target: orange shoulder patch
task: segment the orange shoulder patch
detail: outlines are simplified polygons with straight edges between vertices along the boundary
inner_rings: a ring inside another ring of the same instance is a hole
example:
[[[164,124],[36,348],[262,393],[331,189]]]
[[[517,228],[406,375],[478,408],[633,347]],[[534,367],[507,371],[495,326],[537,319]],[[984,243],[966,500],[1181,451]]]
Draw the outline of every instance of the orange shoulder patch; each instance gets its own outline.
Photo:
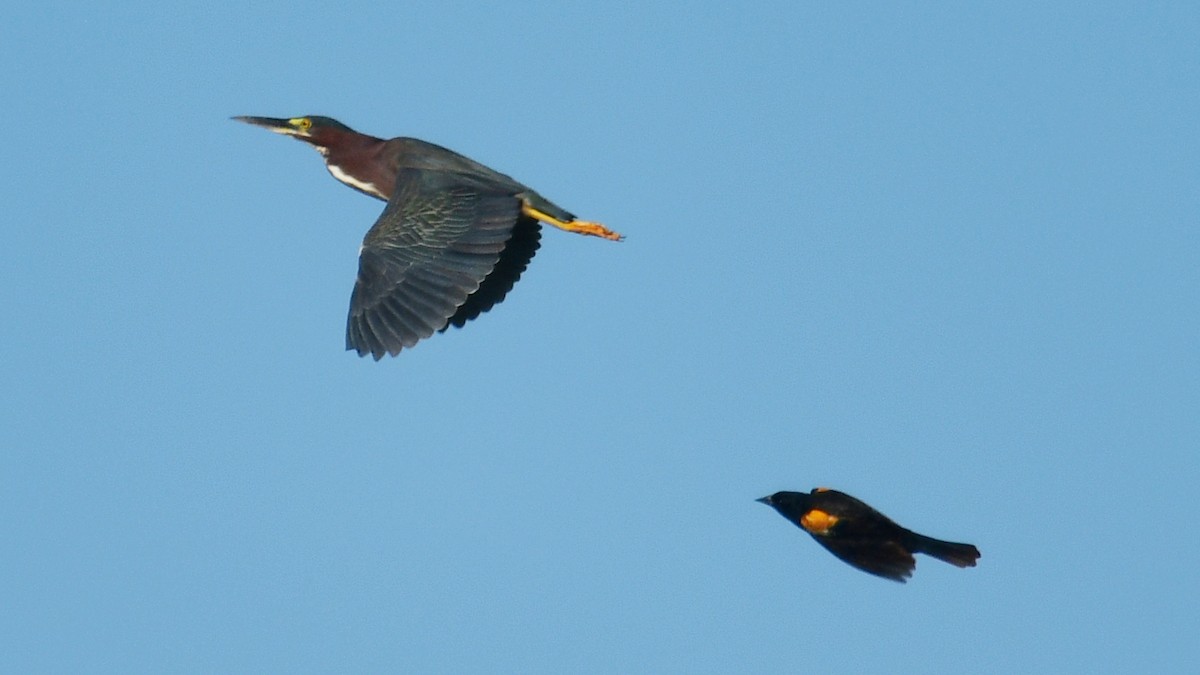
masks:
[[[837,517],[818,509],[813,509],[805,513],[801,518],[801,527],[812,534],[821,535],[828,534],[829,529],[833,527],[839,520]]]

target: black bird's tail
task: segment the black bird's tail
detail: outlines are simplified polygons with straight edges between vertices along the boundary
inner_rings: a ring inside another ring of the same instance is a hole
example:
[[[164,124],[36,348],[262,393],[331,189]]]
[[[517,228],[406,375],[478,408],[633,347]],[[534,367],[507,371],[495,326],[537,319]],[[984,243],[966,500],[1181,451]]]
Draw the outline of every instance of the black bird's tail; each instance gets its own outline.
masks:
[[[975,546],[970,544],[950,542],[936,539],[915,533],[912,533],[911,551],[926,554],[958,567],[974,567],[981,554]]]

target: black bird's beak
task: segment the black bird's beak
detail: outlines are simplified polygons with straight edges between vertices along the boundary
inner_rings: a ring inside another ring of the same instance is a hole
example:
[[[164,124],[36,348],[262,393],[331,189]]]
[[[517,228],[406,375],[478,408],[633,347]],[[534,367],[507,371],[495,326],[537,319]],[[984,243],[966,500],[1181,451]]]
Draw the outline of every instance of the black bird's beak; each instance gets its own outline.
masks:
[[[772,505],[771,499],[770,495],[765,497],[759,498],[755,500],[756,502],[768,505]]]
[[[276,133],[293,136],[303,136],[308,135],[298,125],[298,119],[291,119],[275,118],[252,116],[234,116],[231,119],[263,128]]]

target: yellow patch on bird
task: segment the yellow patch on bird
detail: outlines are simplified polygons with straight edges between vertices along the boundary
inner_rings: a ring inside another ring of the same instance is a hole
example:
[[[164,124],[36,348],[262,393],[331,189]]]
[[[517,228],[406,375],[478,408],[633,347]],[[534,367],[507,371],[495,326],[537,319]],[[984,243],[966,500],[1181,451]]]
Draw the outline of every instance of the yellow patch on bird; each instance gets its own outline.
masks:
[[[312,126],[312,121],[308,118],[293,118],[288,120],[288,124],[301,132],[307,132]]]
[[[818,493],[823,492],[827,492],[831,490],[831,488],[825,487],[817,487],[812,491]]]
[[[801,518],[801,526],[807,531],[812,534],[821,535],[828,534],[829,530],[840,520],[837,517],[818,509],[813,509],[805,513]]]

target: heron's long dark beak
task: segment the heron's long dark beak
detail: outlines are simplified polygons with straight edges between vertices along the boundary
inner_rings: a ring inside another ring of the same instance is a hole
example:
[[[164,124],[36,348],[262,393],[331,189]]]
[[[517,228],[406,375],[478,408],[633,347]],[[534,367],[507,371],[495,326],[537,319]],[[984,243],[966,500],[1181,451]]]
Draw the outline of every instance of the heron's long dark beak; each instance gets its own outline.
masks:
[[[274,118],[253,116],[234,116],[231,119],[263,128],[276,133],[293,136],[302,136],[307,135],[296,125],[297,119]]]

